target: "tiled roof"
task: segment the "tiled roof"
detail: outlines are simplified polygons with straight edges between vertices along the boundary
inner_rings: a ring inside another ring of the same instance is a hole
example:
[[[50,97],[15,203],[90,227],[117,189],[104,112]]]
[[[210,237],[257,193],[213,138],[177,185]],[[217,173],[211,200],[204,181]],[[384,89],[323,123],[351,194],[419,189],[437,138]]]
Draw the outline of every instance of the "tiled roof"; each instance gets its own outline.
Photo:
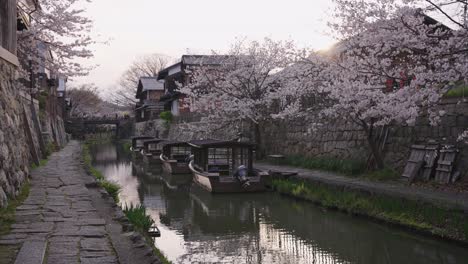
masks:
[[[158,82],[157,77],[141,77],[140,80],[140,82],[142,86],[142,91],[153,90],[164,90],[164,81],[160,80]]]

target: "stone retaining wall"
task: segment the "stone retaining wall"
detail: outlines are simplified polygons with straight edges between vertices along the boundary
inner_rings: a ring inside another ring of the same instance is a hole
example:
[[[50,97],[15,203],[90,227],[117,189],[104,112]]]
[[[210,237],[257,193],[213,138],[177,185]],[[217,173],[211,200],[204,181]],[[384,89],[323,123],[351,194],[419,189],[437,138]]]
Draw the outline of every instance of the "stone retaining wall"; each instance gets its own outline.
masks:
[[[31,163],[38,163],[40,159],[45,158],[46,146],[47,142],[53,142],[60,147],[66,145],[66,137],[63,120],[58,116],[52,116],[45,112],[39,115],[39,105],[36,99],[31,100],[30,96],[19,90],[19,86],[16,81],[17,71],[16,67],[7,62],[0,59],[0,208],[6,206],[8,198],[13,198],[17,196],[20,188],[29,176],[29,167]]]
[[[24,125],[24,108],[18,91],[15,85],[16,70],[14,66],[0,59],[0,207],[6,206],[7,202],[7,197],[16,197],[22,184],[26,181],[29,174],[29,170],[30,150],[26,133],[26,129]]]
[[[144,122],[139,122],[135,123],[135,130],[134,135],[137,136],[151,136],[165,138],[167,137],[168,130],[168,126],[166,125],[164,120],[160,119],[153,119],[155,120],[151,120]]]
[[[267,153],[278,153],[288,155],[302,155],[310,157],[322,156],[335,157],[345,159],[354,159],[367,160],[369,156],[369,151],[365,133],[358,125],[337,121],[327,123],[314,132],[312,125],[305,121],[282,121],[272,123],[264,127],[263,131],[264,137],[264,143]],[[468,102],[459,98],[445,100],[438,106],[446,112],[439,126],[430,126],[426,116],[419,118],[415,126],[409,127],[389,127],[386,143],[384,149],[386,163],[397,169],[404,167],[409,156],[410,148],[412,144],[424,143],[430,140],[435,140],[443,144],[452,144],[457,146],[460,150],[459,160],[461,172],[466,171],[468,167],[468,147],[456,141],[458,135],[468,127]],[[382,132],[377,129],[377,133]]]
[[[310,157],[324,156],[345,159],[367,160],[369,156],[369,150],[365,132],[357,125],[340,121],[329,121],[315,131],[311,121],[303,120],[273,121],[263,127],[263,147],[267,154],[299,155]],[[468,101],[461,98],[443,100],[439,107],[446,112],[439,126],[430,126],[426,117],[420,118],[414,127],[389,127],[386,143],[384,149],[386,163],[397,169],[402,169],[408,159],[411,145],[426,142],[430,140],[435,140],[443,144],[454,144],[460,149],[459,162],[461,172],[468,171],[468,146],[456,141],[458,135],[468,127]],[[229,128],[212,134],[202,133],[195,133],[185,130],[185,123],[177,123],[170,125],[169,138],[174,139],[187,140],[199,138],[208,138],[233,139],[239,131]],[[377,129],[377,133],[382,132]],[[255,138],[250,134],[250,138]]]

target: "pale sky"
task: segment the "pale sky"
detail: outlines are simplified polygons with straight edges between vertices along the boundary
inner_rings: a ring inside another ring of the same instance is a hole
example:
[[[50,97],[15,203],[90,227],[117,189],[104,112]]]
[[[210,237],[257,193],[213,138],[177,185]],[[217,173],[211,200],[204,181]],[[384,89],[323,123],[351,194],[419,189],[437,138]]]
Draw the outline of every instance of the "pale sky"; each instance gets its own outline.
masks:
[[[94,20],[93,35],[99,35],[101,39],[109,39],[109,45],[97,45],[93,48],[95,52],[95,57],[86,63],[99,65],[89,76],[71,81],[68,86],[80,83],[94,83],[101,89],[101,94],[105,97],[114,89],[120,76],[135,59],[146,54],[157,53],[165,54],[177,59],[188,52],[192,54],[209,54],[212,49],[220,52],[227,51],[230,45],[235,41],[236,37],[257,40],[268,37],[278,40],[293,40],[301,47],[320,49],[326,48],[333,43],[333,39],[326,34],[327,29],[326,22],[330,15],[332,6],[331,0],[175,0],[95,0],[87,6],[88,16]]]

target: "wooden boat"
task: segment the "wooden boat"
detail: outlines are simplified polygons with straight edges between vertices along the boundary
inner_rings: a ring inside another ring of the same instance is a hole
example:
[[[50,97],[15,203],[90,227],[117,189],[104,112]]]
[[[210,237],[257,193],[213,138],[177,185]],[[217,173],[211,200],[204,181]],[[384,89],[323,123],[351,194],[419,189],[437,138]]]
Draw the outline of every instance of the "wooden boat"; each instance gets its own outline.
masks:
[[[144,162],[146,162],[151,165],[157,165],[161,164],[161,160],[159,158],[162,152],[162,147],[159,143],[166,141],[163,139],[154,138],[152,139],[144,140],[143,143],[143,148],[141,149],[141,153],[143,157]]]
[[[137,136],[132,138],[132,144],[130,148],[135,158],[141,158],[142,156],[140,155],[142,150],[144,146],[143,144],[145,140],[153,139],[155,137],[147,136]]]
[[[188,165],[193,174],[193,178],[194,182],[206,190],[215,193],[250,192],[266,191],[266,182],[268,177],[268,173],[253,168],[253,144],[245,142],[210,140],[199,140],[188,142],[192,147],[193,159]]]
[[[173,174],[190,174],[191,172],[188,165],[188,159],[191,154],[191,146],[187,142],[175,141],[167,141],[162,143],[162,152],[160,156],[160,160],[162,161],[163,166],[163,170],[168,173]]]

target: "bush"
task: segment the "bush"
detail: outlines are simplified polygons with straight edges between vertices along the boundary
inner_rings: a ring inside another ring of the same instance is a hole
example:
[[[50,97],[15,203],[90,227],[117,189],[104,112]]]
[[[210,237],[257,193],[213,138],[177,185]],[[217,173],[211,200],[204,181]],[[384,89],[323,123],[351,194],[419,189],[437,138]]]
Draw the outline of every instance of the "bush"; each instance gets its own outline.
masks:
[[[46,157],[50,156],[53,152],[57,151],[57,147],[54,142],[50,142],[46,145],[45,150],[45,155]]]
[[[170,123],[171,122],[173,117],[171,112],[169,111],[163,111],[165,112],[161,112],[159,116],[160,116],[160,118],[164,120],[168,123]]]
[[[449,98],[468,97],[468,86],[466,85],[461,85],[459,86],[454,88],[448,91],[444,96],[444,97]]]

